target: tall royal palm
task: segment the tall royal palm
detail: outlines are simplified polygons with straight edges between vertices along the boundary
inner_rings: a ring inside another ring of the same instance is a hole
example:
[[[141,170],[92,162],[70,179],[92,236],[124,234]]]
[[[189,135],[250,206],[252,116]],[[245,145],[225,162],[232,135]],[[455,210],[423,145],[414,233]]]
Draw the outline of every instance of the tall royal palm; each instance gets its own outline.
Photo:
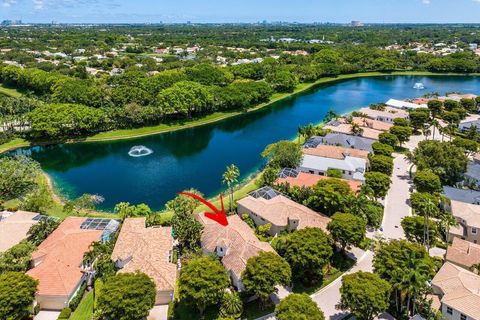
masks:
[[[232,211],[233,205],[233,190],[234,184],[238,182],[238,177],[240,176],[240,172],[238,168],[233,164],[229,166],[228,166],[222,177],[222,183],[226,184],[229,190],[230,195],[230,199],[229,203],[230,207],[230,212]]]

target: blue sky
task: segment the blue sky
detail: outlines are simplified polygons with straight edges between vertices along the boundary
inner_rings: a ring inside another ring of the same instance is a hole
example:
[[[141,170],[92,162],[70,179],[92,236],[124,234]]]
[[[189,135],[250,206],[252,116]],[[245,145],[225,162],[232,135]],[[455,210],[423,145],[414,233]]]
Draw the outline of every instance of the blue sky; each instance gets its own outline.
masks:
[[[234,0],[108,0],[0,0],[0,19],[19,19],[30,22],[49,22],[53,20],[60,22],[77,22],[81,23],[98,22],[114,23],[127,22],[221,22],[252,22],[265,20],[272,21],[325,22],[348,22],[352,20],[381,23],[450,22],[479,22],[480,0]]]

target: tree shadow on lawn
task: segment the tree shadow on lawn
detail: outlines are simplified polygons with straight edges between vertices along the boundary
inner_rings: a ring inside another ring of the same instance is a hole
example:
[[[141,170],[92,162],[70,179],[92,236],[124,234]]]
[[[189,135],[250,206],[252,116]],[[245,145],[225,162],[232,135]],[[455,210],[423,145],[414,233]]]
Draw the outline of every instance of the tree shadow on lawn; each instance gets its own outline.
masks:
[[[356,261],[343,252],[334,252],[333,257],[332,255],[330,266],[325,268],[324,273],[324,277],[318,281],[313,283],[305,283],[302,278],[297,277],[293,279],[293,287],[292,291],[295,293],[305,293],[309,295],[317,292],[331,283],[345,272],[352,268],[355,265]]]

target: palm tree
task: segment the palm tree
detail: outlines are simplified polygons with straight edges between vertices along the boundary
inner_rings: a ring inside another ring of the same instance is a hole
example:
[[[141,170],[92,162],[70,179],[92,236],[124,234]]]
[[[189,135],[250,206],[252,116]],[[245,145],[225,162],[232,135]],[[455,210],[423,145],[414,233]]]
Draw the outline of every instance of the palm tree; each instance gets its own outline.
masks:
[[[424,210],[423,215],[424,213],[424,238],[423,245],[427,247],[427,252],[429,252],[430,246],[430,235],[429,224],[430,220],[429,219],[430,215],[433,215],[437,210],[438,209],[435,203],[434,204],[431,200],[427,200],[425,204]]]
[[[363,134],[363,129],[356,123],[352,123],[351,126],[351,132],[353,135],[357,135],[359,136]]]
[[[431,122],[432,128],[432,137],[434,141],[435,139],[435,131],[437,130],[435,130],[438,125],[439,127],[439,123],[434,117]]]
[[[225,318],[232,318],[236,319],[240,317],[243,311],[243,305],[242,301],[239,296],[238,293],[234,292],[232,293],[225,293],[222,299],[221,305],[220,308],[220,315]]]
[[[232,212],[233,206],[233,188],[234,184],[238,182],[238,177],[240,176],[240,172],[238,168],[233,164],[229,166],[228,166],[225,172],[222,176],[222,183],[226,184],[229,190],[230,194],[230,202],[229,200],[230,208],[230,212]]]
[[[300,142],[301,138],[305,136],[306,131],[304,126],[299,126],[298,129],[298,143],[300,146]]]

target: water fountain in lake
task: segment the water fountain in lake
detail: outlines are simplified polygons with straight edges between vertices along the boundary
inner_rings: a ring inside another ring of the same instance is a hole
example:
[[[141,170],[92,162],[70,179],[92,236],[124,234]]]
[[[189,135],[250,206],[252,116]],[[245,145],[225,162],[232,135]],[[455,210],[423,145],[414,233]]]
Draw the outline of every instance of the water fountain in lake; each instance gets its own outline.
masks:
[[[129,156],[134,157],[140,157],[147,156],[153,153],[153,150],[150,149],[142,145],[138,146],[133,146],[128,153]]]
[[[422,90],[426,88],[425,87],[423,83],[415,83],[414,87],[413,88],[418,90]]]

